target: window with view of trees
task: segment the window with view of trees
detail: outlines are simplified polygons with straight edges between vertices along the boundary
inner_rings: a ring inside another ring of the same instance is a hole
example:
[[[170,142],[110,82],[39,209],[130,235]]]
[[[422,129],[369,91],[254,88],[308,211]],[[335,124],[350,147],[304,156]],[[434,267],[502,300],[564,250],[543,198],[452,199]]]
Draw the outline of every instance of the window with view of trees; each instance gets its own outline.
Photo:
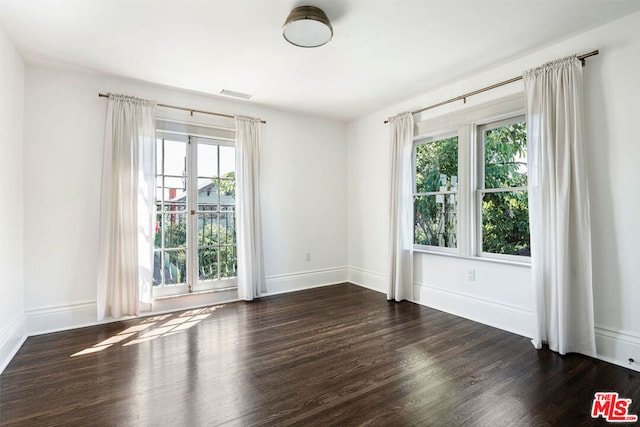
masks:
[[[458,177],[458,136],[422,141],[415,144],[414,151],[414,243],[418,245],[452,248],[457,248],[457,199]]]
[[[157,140],[156,151],[156,217],[153,283],[155,296],[161,296],[234,286],[232,279],[236,277],[237,259],[235,224],[235,148],[223,141],[207,138],[177,135],[168,135]]]
[[[440,136],[431,137],[419,136],[414,142],[413,161],[414,245],[416,249],[511,260],[523,260],[530,256],[530,242],[527,182],[527,136],[524,116],[515,116],[507,119],[486,123],[480,113],[461,115],[450,134],[442,134],[437,127],[443,120],[421,123],[422,128]],[[483,111],[506,117],[502,111],[489,109]],[[473,125],[479,121],[487,124]]]
[[[481,233],[479,252],[491,254],[530,256],[527,181],[527,151],[526,124],[522,117],[484,125],[479,128],[478,135],[480,139],[478,146],[481,152],[482,165],[479,169],[478,190],[481,201],[480,223],[478,227]]]

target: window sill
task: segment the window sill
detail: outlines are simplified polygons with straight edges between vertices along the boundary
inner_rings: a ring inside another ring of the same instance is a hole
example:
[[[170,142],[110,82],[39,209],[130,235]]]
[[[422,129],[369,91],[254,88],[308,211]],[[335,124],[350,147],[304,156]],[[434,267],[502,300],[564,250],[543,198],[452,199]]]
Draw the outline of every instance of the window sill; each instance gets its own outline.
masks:
[[[425,248],[414,248],[412,252],[417,253],[455,258],[465,260],[476,261],[507,265],[530,268],[531,266],[530,260],[526,261],[515,261],[495,258],[475,256],[465,256],[454,253],[424,249]]]
[[[223,288],[215,289],[211,289],[193,292],[189,293],[183,293],[163,296],[153,297],[151,302],[155,301],[168,300],[179,298],[209,294],[214,293],[224,292],[228,291],[237,290],[237,286],[231,286]]]

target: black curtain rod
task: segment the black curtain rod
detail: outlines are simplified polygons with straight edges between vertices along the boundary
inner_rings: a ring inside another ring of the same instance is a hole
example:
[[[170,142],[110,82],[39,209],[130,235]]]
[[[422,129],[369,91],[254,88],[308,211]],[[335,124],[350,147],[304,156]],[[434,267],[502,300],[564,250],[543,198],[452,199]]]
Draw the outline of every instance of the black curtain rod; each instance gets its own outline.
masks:
[[[522,80],[523,76],[518,76],[477,90],[449,99],[445,101],[422,108],[411,112],[412,115],[414,115],[440,106],[460,100],[466,103],[466,98],[475,95],[512,83],[517,81]],[[593,51],[576,57],[581,61],[583,66],[585,65],[585,58],[591,57],[599,54],[599,50],[595,50]],[[389,122],[389,119],[384,121],[385,124]]]

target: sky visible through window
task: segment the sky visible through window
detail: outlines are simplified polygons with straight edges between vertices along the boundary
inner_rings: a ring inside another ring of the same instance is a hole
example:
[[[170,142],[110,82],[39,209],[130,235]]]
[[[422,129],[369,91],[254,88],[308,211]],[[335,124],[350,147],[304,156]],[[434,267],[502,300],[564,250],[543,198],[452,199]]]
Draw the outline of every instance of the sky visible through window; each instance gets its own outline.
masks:
[[[164,189],[160,182],[156,190],[156,200],[161,201],[163,190],[165,202],[179,195],[183,195],[186,190],[183,176],[186,176],[186,161],[187,143],[179,141],[164,139],[164,170],[162,152],[163,148],[162,139],[158,139],[156,147],[156,175],[165,174]],[[197,160],[198,176],[206,178],[198,181],[198,185],[204,185],[212,180],[210,178],[223,177],[235,170],[235,147],[219,146],[220,173],[218,176],[218,146],[200,143],[197,152]],[[170,194],[170,189],[175,189],[178,193]]]
[[[186,144],[182,142],[176,142],[165,139],[164,155],[165,153],[165,167],[164,174],[182,176],[185,168]],[[198,176],[216,176],[217,162],[217,147],[214,145],[200,144],[198,151]],[[235,147],[220,146],[220,177],[235,170]],[[161,171],[162,156],[157,154],[157,174]],[[161,150],[160,143],[156,149]]]

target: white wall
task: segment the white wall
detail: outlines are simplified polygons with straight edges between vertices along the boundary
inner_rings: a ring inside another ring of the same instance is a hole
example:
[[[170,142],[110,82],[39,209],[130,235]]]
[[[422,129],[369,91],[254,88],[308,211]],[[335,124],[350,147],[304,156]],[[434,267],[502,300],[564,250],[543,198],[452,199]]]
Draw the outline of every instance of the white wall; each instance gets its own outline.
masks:
[[[268,122],[262,128],[261,174],[262,220],[264,232],[265,266],[269,293],[276,293],[343,281],[347,279],[346,230],[346,126],[342,123],[274,110],[244,103],[163,88],[126,80],[29,65],[26,74],[24,169],[24,191],[25,296],[27,324],[30,333],[95,322],[96,276],[96,244],[98,224],[102,142],[105,122],[106,100],[98,97],[98,92],[122,93],[157,100],[162,103],[231,114],[239,113],[260,117]],[[204,298],[179,298],[170,304],[165,301],[153,305],[155,310],[209,303],[237,298],[237,293],[216,293]],[[213,122],[221,121],[202,114],[192,118],[186,113],[161,108],[158,116]],[[310,252],[311,261],[305,261],[305,252]]]
[[[588,60],[585,70],[585,102],[586,136],[591,204],[594,265],[593,270],[597,345],[600,358],[639,370],[640,352],[640,312],[637,308],[640,292],[635,268],[640,255],[640,198],[638,194],[640,146],[635,127],[639,114],[637,95],[640,91],[640,56],[640,12],[619,20],[434,91],[400,103],[350,123],[348,127],[348,168],[349,188],[348,251],[350,280],[371,288],[386,292],[388,233],[387,227],[389,190],[388,129],[383,120],[402,111],[417,109],[519,75],[525,70],[566,55],[600,49],[600,55]],[[527,336],[531,333],[532,294],[530,272],[526,267],[510,266],[471,259],[451,258],[437,255],[415,254],[414,300],[425,304]],[[518,82],[468,99],[466,106],[459,101],[415,117],[417,121],[472,107],[523,91],[522,83]],[[476,268],[476,282],[468,282],[465,272],[470,268]],[[627,362],[629,357],[636,359],[634,365]]]
[[[0,27],[0,93],[0,128],[2,132],[0,139],[0,190],[2,194],[2,203],[0,209],[0,373],[21,344],[24,337],[24,292],[23,269],[23,121],[25,74],[25,66],[21,58],[5,34],[4,30]]]

